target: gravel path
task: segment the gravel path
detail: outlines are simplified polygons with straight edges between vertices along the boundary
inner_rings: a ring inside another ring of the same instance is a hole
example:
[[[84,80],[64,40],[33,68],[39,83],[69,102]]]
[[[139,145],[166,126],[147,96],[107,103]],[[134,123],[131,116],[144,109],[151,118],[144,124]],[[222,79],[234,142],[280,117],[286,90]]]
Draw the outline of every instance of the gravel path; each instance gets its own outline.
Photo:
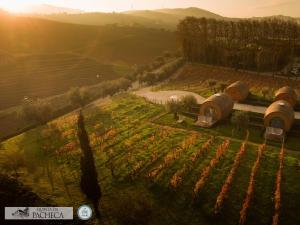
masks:
[[[205,98],[197,94],[192,92],[175,90],[167,91],[151,91],[152,87],[146,87],[134,92],[135,94],[139,96],[144,97],[153,103],[164,104],[171,99],[179,99],[184,96],[189,95],[193,95],[197,100],[198,104],[202,104],[205,99]],[[267,108],[266,107],[249,105],[245,104],[235,103],[234,108],[234,109],[243,111],[247,111],[264,114]],[[295,117],[296,119],[300,119],[300,112],[295,112]]]

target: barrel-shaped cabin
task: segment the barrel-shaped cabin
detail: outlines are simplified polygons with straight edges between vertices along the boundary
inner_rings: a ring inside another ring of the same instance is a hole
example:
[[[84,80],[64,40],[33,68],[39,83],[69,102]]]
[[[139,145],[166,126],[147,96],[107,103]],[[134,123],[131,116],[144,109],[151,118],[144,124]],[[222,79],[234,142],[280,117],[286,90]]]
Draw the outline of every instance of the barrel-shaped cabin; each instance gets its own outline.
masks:
[[[265,134],[267,139],[282,140],[286,132],[290,130],[292,126],[294,121],[295,115],[293,108],[290,103],[284,100],[280,100],[271,104],[267,109],[264,116],[264,124],[266,128],[266,132]]]
[[[234,104],[234,103],[230,96],[224,93],[219,93],[213,95],[208,98],[201,104],[200,108],[200,112],[196,124],[203,127],[210,127],[214,125],[217,122],[224,119],[229,116],[232,112]]]
[[[298,97],[296,91],[292,88],[288,86],[285,86],[276,91],[275,96],[275,101],[282,100],[284,100],[290,103],[293,108],[296,105]]]
[[[249,94],[249,87],[245,82],[239,81],[237,81],[227,87],[225,90],[225,93],[231,97],[235,102],[240,102],[245,101]]]

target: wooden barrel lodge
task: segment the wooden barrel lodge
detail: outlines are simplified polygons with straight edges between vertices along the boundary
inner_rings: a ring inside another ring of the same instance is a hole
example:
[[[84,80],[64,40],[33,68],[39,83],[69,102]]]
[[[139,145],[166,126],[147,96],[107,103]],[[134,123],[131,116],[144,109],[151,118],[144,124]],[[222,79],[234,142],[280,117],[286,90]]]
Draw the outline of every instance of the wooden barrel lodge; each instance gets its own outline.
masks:
[[[288,86],[285,86],[276,91],[275,96],[275,101],[282,100],[284,100],[290,103],[293,108],[296,105],[298,97],[296,91],[292,88]]]
[[[267,109],[264,116],[264,124],[266,128],[266,137],[269,139],[279,139],[281,140],[284,136],[284,134],[290,130],[292,126],[294,121],[295,115],[293,108],[290,103],[284,100],[280,100],[271,104]]]
[[[225,93],[230,96],[233,100],[237,102],[241,102],[245,100],[248,97],[249,93],[249,89],[248,85],[244,82],[240,81],[237,81],[227,87],[225,90]]]
[[[230,96],[224,93],[219,93],[211,96],[204,101],[200,107],[200,111],[199,115],[198,120],[195,124],[205,127],[210,127],[217,122],[224,119],[229,116],[232,112],[234,104],[234,103]]]

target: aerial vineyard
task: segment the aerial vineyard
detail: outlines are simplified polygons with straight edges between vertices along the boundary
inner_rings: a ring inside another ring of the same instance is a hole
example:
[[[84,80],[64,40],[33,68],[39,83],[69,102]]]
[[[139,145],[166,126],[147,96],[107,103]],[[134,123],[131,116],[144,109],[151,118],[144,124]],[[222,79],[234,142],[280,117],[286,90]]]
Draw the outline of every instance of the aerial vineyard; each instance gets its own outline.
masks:
[[[51,96],[61,94],[67,91],[72,87],[90,85],[108,80],[116,79],[124,75],[124,68],[120,66],[116,66],[100,63],[93,58],[83,57],[79,55],[67,54],[46,54],[44,55],[32,55],[17,57],[15,61],[7,64],[0,67],[0,78],[7,82],[0,82],[0,109],[2,109],[20,104],[25,96],[32,98],[42,98]]]
[[[299,81],[284,79],[286,78],[279,78],[273,79],[271,75],[258,75],[253,72],[251,74],[250,72],[236,71],[232,69],[199,64],[186,64],[183,68],[179,75],[173,80],[167,84],[163,85],[161,89],[171,89],[191,91],[199,94],[206,95],[205,90],[211,89],[206,81],[213,79],[217,81],[222,82],[232,83],[239,80],[245,82],[249,85],[250,89],[253,93],[260,93],[264,87],[271,87],[275,90],[283,86],[290,86],[299,89]]]
[[[205,181],[210,174],[211,171],[216,165],[220,160],[223,155],[228,149],[230,142],[229,140],[225,140],[217,149],[215,157],[212,159],[207,167],[205,167],[201,174],[199,179],[195,185],[194,190],[193,190],[195,194],[197,194],[205,184]]]
[[[86,125],[94,155],[101,185],[105,194],[104,201],[104,207],[109,207],[109,203],[114,196],[122,196],[126,193],[120,192],[126,189],[130,195],[141,188],[149,196],[157,196],[159,210],[163,210],[164,206],[160,201],[169,202],[168,207],[173,207],[183,220],[189,220],[183,212],[174,206],[173,202],[184,208],[193,214],[193,219],[188,224],[201,224],[200,219],[207,218],[208,225],[220,218],[225,225],[244,224],[253,224],[253,214],[257,205],[262,205],[261,210],[270,210],[272,215],[262,214],[259,221],[262,225],[278,224],[282,221],[287,221],[288,225],[297,223],[297,217],[290,217],[286,211],[287,203],[285,197],[298,196],[295,188],[289,190],[282,181],[283,177],[288,181],[289,185],[297,188],[297,181],[289,178],[288,172],[300,177],[298,169],[299,155],[290,153],[282,150],[271,148],[265,145],[257,146],[248,141],[248,134],[242,142],[209,135],[203,132],[196,132],[160,125],[152,118],[157,118],[165,113],[162,107],[145,101],[144,99],[126,94],[113,97],[112,101],[103,105],[90,107],[84,110]],[[57,203],[65,202],[80,205],[84,200],[78,186],[80,175],[80,152],[76,129],[77,114],[73,113],[60,118],[42,127],[32,130],[5,142],[4,149],[12,148],[25,156],[25,163],[21,169],[23,175],[18,179],[31,187],[41,196],[49,196],[48,193],[56,192],[55,196],[51,200]],[[53,191],[49,180],[46,176],[38,177],[43,170],[42,164],[35,165],[31,159],[39,160],[39,152],[46,147],[51,150],[48,154],[50,169],[52,177],[60,177],[64,179],[52,179]],[[261,202],[261,198],[257,198],[259,189],[264,183],[264,173],[270,173],[272,182],[265,192],[269,194],[264,198],[274,197],[274,201]],[[288,161],[283,162],[287,157],[294,162],[296,166],[291,166]],[[67,190],[72,190],[72,200],[66,194]],[[274,167],[266,167],[269,161],[273,161]],[[222,220],[224,213],[228,216],[228,220]],[[6,151],[1,151],[0,156],[4,156]],[[176,224],[175,219],[171,224]],[[293,204],[297,204],[295,199]]]
[[[276,189],[274,195],[275,209],[275,213],[274,213],[272,225],[277,225],[279,224],[279,220],[281,203],[281,188],[282,176],[282,172],[284,164],[284,158],[285,150],[283,145],[282,147],[279,156],[279,168],[276,175]]]
[[[252,195],[253,197],[255,177],[257,172],[259,168],[259,166],[262,156],[263,152],[265,149],[265,144],[264,144],[260,146],[259,147],[257,158],[252,168],[250,177],[248,189],[247,190],[247,194],[243,204],[243,206],[240,212],[240,219],[239,224],[241,225],[245,223],[248,209],[251,201]]]
[[[228,196],[229,189],[234,179],[234,177],[240,164],[242,158],[246,150],[247,142],[248,142],[249,132],[248,132],[246,137],[235,157],[232,167],[226,179],[225,183],[224,183],[220,192],[217,198],[214,209],[216,214],[219,213],[222,208],[223,204],[225,200]]]

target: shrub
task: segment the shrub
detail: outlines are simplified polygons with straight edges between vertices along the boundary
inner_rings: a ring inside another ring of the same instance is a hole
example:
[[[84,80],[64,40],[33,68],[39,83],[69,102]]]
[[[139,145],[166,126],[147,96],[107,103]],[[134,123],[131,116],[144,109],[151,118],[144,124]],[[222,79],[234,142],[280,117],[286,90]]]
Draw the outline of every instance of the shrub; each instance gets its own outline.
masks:
[[[47,101],[43,101],[39,99],[35,100],[27,100],[23,102],[21,112],[22,116],[27,120],[32,121],[34,121],[40,124],[44,124],[52,115],[52,110],[49,103]]]
[[[188,96],[184,96],[181,100],[182,105],[185,110],[191,111],[192,107],[198,106],[197,105],[197,99],[192,95],[186,95]]]
[[[176,71],[184,62],[183,58],[179,58],[163,66],[159,69],[158,69],[154,72],[147,72],[139,75],[138,78],[139,82],[144,83],[150,84],[150,85],[164,80],[166,79]]]
[[[171,100],[167,102],[166,106],[166,110],[169,112],[174,114],[174,119],[178,119],[178,114],[180,111],[182,107],[182,106],[181,102],[173,100]]]
[[[86,89],[82,88],[75,87],[77,88],[71,88],[68,94],[68,96],[72,105],[77,106],[83,107],[89,102],[90,98],[90,97]]]
[[[226,82],[222,82],[218,83],[217,89],[221,92],[225,92],[224,91],[229,84]]]
[[[216,87],[217,81],[213,79],[209,79],[208,81],[207,79],[207,83],[209,87],[212,91],[212,92],[216,92]]]
[[[247,129],[250,121],[249,113],[248,112],[240,111],[236,111],[231,118],[231,122],[235,125],[238,131],[242,130],[243,129]]]

